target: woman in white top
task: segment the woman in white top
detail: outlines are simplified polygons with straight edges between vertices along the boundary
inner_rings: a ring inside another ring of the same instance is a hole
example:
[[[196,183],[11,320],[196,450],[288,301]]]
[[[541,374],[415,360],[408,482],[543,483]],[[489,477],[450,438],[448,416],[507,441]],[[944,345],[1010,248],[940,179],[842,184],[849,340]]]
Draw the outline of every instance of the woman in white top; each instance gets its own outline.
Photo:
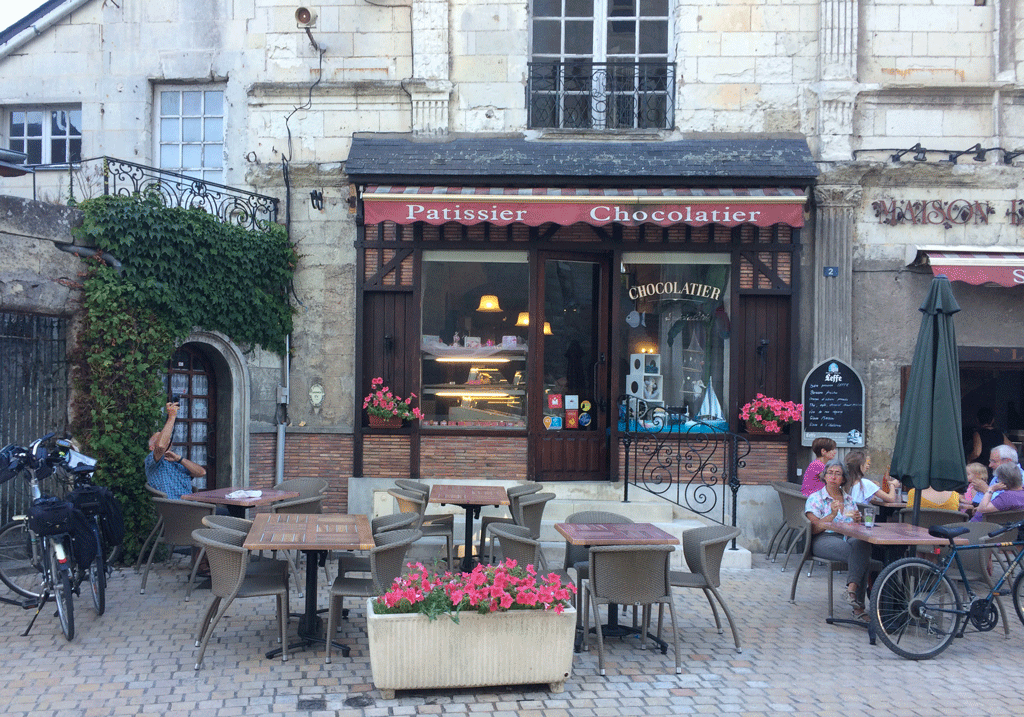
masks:
[[[892,503],[899,501],[898,481],[890,480],[889,493],[885,492],[875,483],[864,476],[870,466],[870,457],[862,450],[855,450],[848,454],[845,460],[848,478],[845,490],[857,504],[873,502],[879,503]]]

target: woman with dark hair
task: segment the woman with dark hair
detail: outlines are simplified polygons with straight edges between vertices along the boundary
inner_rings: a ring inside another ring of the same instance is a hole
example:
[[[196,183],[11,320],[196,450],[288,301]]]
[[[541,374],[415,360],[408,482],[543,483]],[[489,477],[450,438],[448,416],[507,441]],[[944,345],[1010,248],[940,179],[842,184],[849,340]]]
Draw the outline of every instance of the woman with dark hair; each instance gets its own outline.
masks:
[[[837,444],[833,439],[825,437],[817,437],[812,443],[812,451],[815,457],[804,472],[801,489],[803,495],[808,496],[821,489],[824,484],[820,477],[824,470],[826,462],[835,458],[837,453]]]
[[[894,480],[889,481],[889,491],[885,492],[876,484],[864,476],[870,468],[871,459],[864,450],[855,450],[848,454],[845,460],[848,480],[845,490],[857,504],[873,502],[889,503],[898,502],[899,495],[898,482]]]
[[[972,439],[972,446],[967,457],[968,464],[980,457],[987,457],[993,448],[1002,444],[1013,445],[1001,429],[995,427],[994,422],[995,418],[992,409],[987,407],[980,407],[977,412],[978,428],[975,429]],[[992,471],[989,469],[989,477],[992,478]]]
[[[833,522],[860,522],[861,516],[851,496],[843,490],[847,477],[843,462],[833,458],[826,464],[823,475],[825,486],[807,498],[805,505],[805,514],[811,525],[813,555],[828,560],[847,563],[848,588],[847,601],[857,619],[867,622],[871,619],[864,609],[865,590],[871,549],[870,543],[855,539],[848,540],[831,529]]]

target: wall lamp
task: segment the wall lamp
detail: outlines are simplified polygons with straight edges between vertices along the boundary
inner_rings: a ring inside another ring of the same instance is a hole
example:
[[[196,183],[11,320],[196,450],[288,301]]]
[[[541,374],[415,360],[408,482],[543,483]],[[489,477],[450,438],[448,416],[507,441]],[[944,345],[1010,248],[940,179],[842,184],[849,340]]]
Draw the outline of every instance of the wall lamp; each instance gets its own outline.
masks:
[[[891,156],[891,161],[895,162],[899,162],[905,154],[913,152],[915,153],[913,160],[920,162],[926,161],[927,157],[927,150],[922,147],[920,143],[918,143],[905,150],[900,150]]]
[[[1003,149],[1003,164],[1011,164],[1015,158],[1019,156],[1024,155],[1024,150],[1016,150],[1012,151]]]
[[[981,147],[980,143],[964,151],[953,152],[949,153],[948,159],[942,161],[947,161],[951,163],[956,164],[959,157],[968,154],[974,154],[973,160],[976,162],[984,162],[986,159],[986,154],[989,150]]]

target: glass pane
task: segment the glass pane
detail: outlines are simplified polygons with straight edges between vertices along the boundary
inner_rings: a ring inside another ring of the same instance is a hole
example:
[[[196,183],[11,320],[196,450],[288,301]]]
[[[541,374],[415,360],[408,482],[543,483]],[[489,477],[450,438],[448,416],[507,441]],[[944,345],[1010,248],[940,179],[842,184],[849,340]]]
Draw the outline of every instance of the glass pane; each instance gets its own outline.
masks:
[[[51,136],[66,135],[68,131],[68,118],[66,112],[57,110],[50,113],[51,123]]]
[[[206,445],[193,445],[191,451],[192,454],[190,459],[197,464],[202,466],[206,466],[208,462],[207,459],[207,449]]]
[[[33,139],[26,142],[26,149],[22,150],[28,155],[27,164],[42,164],[42,139]]]
[[[51,140],[50,163],[63,163],[67,161],[67,158],[65,153],[66,145],[64,139],[58,139],[56,140]]]
[[[635,0],[609,0],[609,17],[633,17],[636,13],[636,5]]]
[[[535,20],[533,24],[533,53],[540,54],[559,55],[561,48],[561,24],[557,21],[551,21]]]
[[[533,5],[533,17],[559,17],[561,13],[561,5],[560,0],[534,0]]]
[[[203,167],[218,168],[223,166],[223,147],[219,144],[214,145],[205,145],[203,153]]]
[[[546,261],[545,265],[544,288],[545,295],[544,318],[550,328],[550,334],[544,336],[544,392],[542,409],[545,416],[545,426],[550,421],[560,421],[563,427],[572,422],[565,406],[565,396],[575,396],[578,405],[584,402],[595,403],[594,386],[594,368],[598,351],[597,321],[601,271],[599,264],[591,262],[559,261]],[[579,430],[597,430],[597,422],[590,422],[586,426],[578,425]]]
[[[166,118],[160,120],[160,140],[163,142],[176,142],[180,141],[180,121],[176,118]]]
[[[182,167],[187,168],[196,168],[201,167],[202,155],[202,149],[200,145],[184,145],[181,147]]]
[[[160,167],[166,169],[173,169],[180,168],[180,163],[179,146],[162,144],[160,148]]]
[[[82,140],[79,138],[69,140],[69,154],[68,161],[75,162],[81,161],[81,144]]]
[[[204,134],[203,139],[209,142],[218,142],[223,139],[223,120],[220,118],[206,118],[204,121]]]
[[[593,6],[593,0],[566,0],[565,7],[565,17],[592,17],[594,13]]]
[[[205,91],[205,115],[223,115],[223,92],[219,91]]]
[[[196,142],[202,140],[202,120],[198,118],[187,118],[182,120],[182,140],[188,142]]]
[[[640,9],[641,15],[649,17],[663,17],[668,15],[668,0],[641,0],[640,5]]]
[[[176,115],[180,114],[180,96],[178,92],[174,91],[163,91],[161,94],[161,115]]]
[[[723,258],[706,256],[694,260],[706,263],[682,264],[679,257],[659,254],[638,255],[624,254],[620,279],[621,316],[619,320],[622,362],[618,370],[626,392],[643,399],[653,408],[663,408],[682,425],[685,420],[728,420],[721,408],[728,404],[726,345],[730,268]]]
[[[171,379],[172,393],[183,394],[188,394],[188,375],[184,374],[176,373],[171,375]]]
[[[187,91],[182,93],[182,110],[181,114],[184,116],[198,116],[202,114],[202,93],[198,91]]]
[[[524,428],[526,424],[526,402],[525,387],[529,299],[529,270],[526,252],[481,252],[440,253],[424,258],[422,301],[422,384],[421,407],[425,415],[422,425],[473,428]]]
[[[171,442],[170,450],[175,453],[176,453],[186,459],[190,459],[188,446],[186,445]]]
[[[207,432],[208,426],[205,422],[197,421],[191,424],[192,434],[192,441],[196,443],[205,443],[207,439]]]
[[[33,137],[42,137],[43,129],[43,113],[40,111],[32,111],[27,113],[28,125],[26,135]]]
[[[223,173],[220,171],[204,171],[201,178],[208,182],[223,184],[224,182]]]
[[[81,136],[82,116],[81,110],[72,110],[68,112],[70,124],[69,129],[69,134]]]
[[[192,400],[193,406],[193,410],[192,417],[196,419],[204,419],[208,418],[208,399],[196,398]]]
[[[636,24],[632,21],[616,21],[608,23],[607,51],[609,56],[618,55],[634,55],[636,46],[635,39]]]
[[[668,38],[668,26],[667,21],[644,21],[641,23],[640,42],[640,53],[647,55],[654,54],[667,56]]]
[[[591,56],[593,52],[593,24],[589,21],[566,21],[565,55],[576,55]]]
[[[25,133],[26,119],[26,113],[24,112],[16,111],[11,113],[10,120],[11,135],[14,136],[23,137]]]
[[[205,396],[208,392],[208,377],[205,375],[197,374],[192,377],[192,389],[191,393],[195,396]]]
[[[187,428],[188,424],[184,422],[176,422],[173,429],[172,439],[172,443],[180,444],[188,442],[188,433]]]

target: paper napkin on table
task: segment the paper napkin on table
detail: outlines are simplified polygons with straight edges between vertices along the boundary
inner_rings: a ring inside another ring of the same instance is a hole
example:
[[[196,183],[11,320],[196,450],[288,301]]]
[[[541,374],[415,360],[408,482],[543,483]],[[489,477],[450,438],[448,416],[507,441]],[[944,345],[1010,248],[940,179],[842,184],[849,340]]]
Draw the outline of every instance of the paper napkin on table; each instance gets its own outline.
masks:
[[[226,494],[226,498],[231,499],[236,499],[259,498],[262,494],[262,490],[237,490],[230,493]]]

